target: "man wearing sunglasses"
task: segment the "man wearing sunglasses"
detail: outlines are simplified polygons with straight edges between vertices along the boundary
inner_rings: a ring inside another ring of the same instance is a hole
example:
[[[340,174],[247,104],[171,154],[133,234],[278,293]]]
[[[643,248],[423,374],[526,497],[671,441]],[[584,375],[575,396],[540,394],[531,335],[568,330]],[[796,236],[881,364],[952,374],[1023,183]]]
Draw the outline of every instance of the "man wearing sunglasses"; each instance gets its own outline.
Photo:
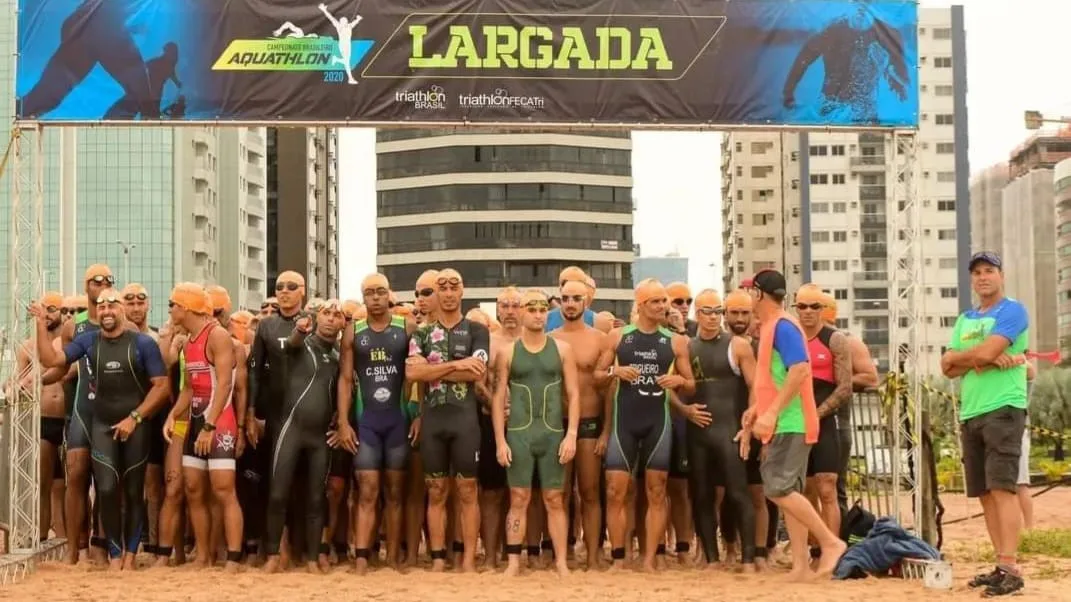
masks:
[[[63,383],[57,381],[63,375],[57,370],[48,381],[43,380],[40,395],[41,412],[40,429],[41,446],[40,469],[40,534],[42,541],[48,538],[49,527],[56,525],[56,537],[64,537],[62,498],[53,503],[54,480],[62,485],[64,478],[61,452],[64,436],[66,409]],[[64,320],[61,311],[64,297],[56,292],[46,292],[39,303],[44,312],[48,344],[58,348],[60,331]],[[33,339],[28,339],[18,348],[16,370],[19,390],[29,390],[32,384]],[[44,376],[45,368],[41,367],[41,375]]]
[[[679,312],[684,322],[684,326],[687,336],[692,337],[696,336],[697,328],[697,321],[690,318],[691,307],[693,302],[693,298],[689,286],[683,282],[674,282],[666,287],[670,302],[671,307]]]
[[[573,280],[563,283],[559,290],[561,301],[560,314],[564,319],[563,326],[551,333],[552,338],[569,345],[575,358],[579,399],[579,420],[574,468],[581,501],[582,524],[589,570],[602,566],[601,541],[605,532],[602,493],[602,456],[606,451],[599,448],[599,438],[603,431],[604,403],[600,394],[609,380],[608,372],[596,370],[601,360],[610,361],[611,352],[606,343],[607,337],[603,332],[584,323],[583,317],[587,303],[586,296],[587,289],[583,282]],[[571,492],[572,483],[570,478],[569,487]]]
[[[275,296],[267,300],[268,308],[263,310],[252,342],[247,369],[247,412],[245,427],[248,446],[243,463],[243,475],[254,479],[259,489],[258,494],[252,501],[253,507],[247,507],[249,524],[246,528],[246,542],[262,539],[265,518],[263,501],[268,499],[271,473],[272,436],[280,430],[286,417],[282,414],[281,407],[289,382],[287,377],[285,344],[301,314],[305,293],[305,278],[295,271],[285,271],[276,278]],[[254,556],[259,551],[257,545],[247,544],[246,551]]]
[[[643,471],[648,504],[645,519],[644,571],[654,571],[656,551],[666,527],[667,511],[666,490],[671,458],[671,422],[669,412],[669,391],[691,396],[695,389],[686,339],[676,335],[660,325],[665,316],[668,299],[664,286],[655,279],[646,279],[637,285],[635,291],[637,322],[609,334],[607,344],[612,353],[601,357],[597,370],[616,380],[609,414],[615,417],[612,425],[608,423],[610,440],[606,450],[607,512],[614,566],[621,567],[625,561],[626,497],[634,471]]]
[[[201,566],[211,566],[216,554],[211,535],[210,501],[214,500],[222,509],[223,532],[226,549],[226,572],[235,573],[242,556],[243,518],[236,492],[236,477],[237,421],[232,395],[235,370],[234,341],[224,328],[219,325],[211,315],[213,310],[211,298],[202,286],[192,283],[179,283],[172,291],[169,300],[171,321],[191,333],[182,353],[185,360],[184,380],[179,398],[170,413],[164,428],[165,436],[170,443],[176,421],[188,418],[188,427],[182,461],[184,487],[198,552],[197,563]]]
[[[589,277],[582,269],[576,266],[569,266],[561,270],[558,281],[560,286],[572,281],[579,282],[584,289],[584,309],[582,315],[583,322],[589,326],[594,326],[595,312],[590,307],[594,286],[593,280],[590,290],[587,284]],[[550,311],[547,318],[547,332],[551,332],[561,327],[564,321],[561,311],[561,305]]]
[[[415,332],[410,340],[406,371],[408,379],[428,384],[423,406],[420,449],[426,477],[429,500],[427,519],[433,570],[440,571],[445,567],[446,504],[449,490],[448,479],[453,477],[461,507],[461,527],[464,543],[462,571],[475,572],[475,558],[479,529],[479,512],[476,476],[479,459],[480,440],[476,383],[484,379],[489,359],[489,333],[487,327],[462,318],[461,303],[464,291],[461,275],[452,268],[439,271],[436,284],[439,307],[438,319],[428,323]]]
[[[566,488],[565,467],[574,458],[579,421],[579,396],[577,372],[571,344],[549,337],[544,331],[549,304],[543,291],[529,290],[524,294],[521,316],[522,334],[508,351],[503,352],[495,366],[496,380],[493,401],[493,417],[498,463],[507,468],[510,491],[510,507],[507,519],[506,551],[508,556],[507,576],[517,576],[520,570],[520,555],[525,534],[534,470],[539,467],[543,504],[547,512],[547,527],[553,545],[558,574],[563,577],[568,575],[567,559],[568,521],[564,496],[572,491],[571,487]],[[510,402],[508,422],[506,416],[507,388]]]
[[[389,305],[390,283],[384,275],[375,272],[362,281],[361,288],[368,317],[357,322],[343,333],[339,369],[337,403],[337,429],[330,443],[354,454],[352,466],[358,485],[358,508],[355,535],[356,570],[361,575],[367,571],[376,529],[379,523],[377,515],[381,492],[384,498],[387,562],[397,568],[401,540],[405,479],[411,445],[419,435],[421,419],[418,415],[411,424],[406,415],[406,363],[409,339],[414,329],[402,316],[392,315]],[[351,418],[357,421],[357,431],[350,425]]]
[[[838,409],[852,400],[852,361],[847,336],[824,323],[822,317],[825,307],[821,289],[813,284],[805,284],[796,293],[796,308],[807,343],[810,359],[818,416],[820,420],[818,441],[811,449],[808,464],[805,494],[822,516],[828,528],[834,533],[840,534],[840,507],[837,501],[837,483],[841,460],[838,418]]]
[[[125,328],[121,296],[113,289],[104,289],[96,298],[96,312],[99,319],[99,329],[80,334],[60,352],[56,350],[47,337],[48,314],[41,306],[35,306],[34,312],[38,319],[38,352],[43,366],[60,367],[85,359],[91,367],[91,404],[90,439],[93,463],[93,473],[111,570],[133,570],[145,523],[145,467],[150,449],[150,423],[142,424],[166,405],[168,394],[167,374],[157,343],[151,337]]]

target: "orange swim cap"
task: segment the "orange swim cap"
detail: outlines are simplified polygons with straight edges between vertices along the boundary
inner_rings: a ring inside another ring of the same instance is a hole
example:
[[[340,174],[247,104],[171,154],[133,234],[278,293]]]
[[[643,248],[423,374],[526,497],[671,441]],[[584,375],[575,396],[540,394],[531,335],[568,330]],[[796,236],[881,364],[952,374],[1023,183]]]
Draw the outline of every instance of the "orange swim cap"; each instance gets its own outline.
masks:
[[[122,288],[121,294],[125,301],[128,296],[144,295],[147,300],[148,296],[148,293],[144,286],[138,283],[131,283]]]
[[[670,300],[677,299],[681,299],[688,300],[693,298],[689,287],[686,283],[680,282],[673,282],[666,287],[666,293]],[[712,292],[716,292],[711,289],[706,289]]]
[[[104,264],[91,264],[86,270],[84,274],[84,281],[87,282],[98,277],[107,278],[114,280],[112,272],[108,266]]]
[[[361,304],[354,312],[352,320],[356,321],[365,320],[367,317],[367,308]]]
[[[357,301],[353,300],[346,300],[342,305],[342,311],[347,319],[352,319],[354,314],[360,305]]]
[[[193,313],[203,315],[210,315],[212,312],[212,302],[210,297],[203,287],[197,284],[189,282],[184,282],[176,285],[172,291],[169,298],[170,302],[175,304]]]
[[[796,303],[805,304],[813,304],[815,303],[822,304],[822,291],[816,284],[804,284],[795,292],[795,299]]]
[[[564,282],[571,281],[577,281],[586,284],[587,282],[587,274],[582,269],[577,266],[568,266],[561,271],[559,275],[559,285]]]
[[[50,291],[45,293],[40,300],[40,305],[46,308],[53,307],[57,309],[64,307],[65,298],[58,292]]]
[[[643,304],[656,299],[667,299],[666,288],[656,279],[650,278],[642,281],[635,287],[635,302],[638,304]]]
[[[206,288],[208,294],[210,299],[213,312],[222,311],[227,314],[231,314],[232,302],[228,292],[224,287],[217,285],[213,285]]]
[[[821,297],[824,307],[821,316],[822,321],[828,324],[832,325],[836,323],[838,312],[837,303],[835,297],[828,293],[823,292]]]
[[[393,315],[405,317],[411,317],[413,314],[413,307],[409,304],[397,304],[392,310]]]
[[[481,308],[473,308],[466,313],[465,318],[471,321],[479,323],[489,328],[490,322],[489,317]]]
[[[243,310],[232,313],[230,316],[229,329],[231,336],[243,343],[247,342],[250,326],[254,317],[252,313]]]
[[[727,295],[724,302],[726,310],[752,310],[753,306],[753,301],[750,295],[744,289],[736,289]]]
[[[719,308],[723,307],[723,303],[719,293],[713,289],[704,289],[694,298],[694,306],[697,311],[701,308]],[[678,296],[674,298],[682,298]]]
[[[362,281],[360,289],[362,292],[370,290],[375,290],[382,288],[390,291],[391,287],[389,281],[386,276],[380,273],[373,273],[365,277]]]

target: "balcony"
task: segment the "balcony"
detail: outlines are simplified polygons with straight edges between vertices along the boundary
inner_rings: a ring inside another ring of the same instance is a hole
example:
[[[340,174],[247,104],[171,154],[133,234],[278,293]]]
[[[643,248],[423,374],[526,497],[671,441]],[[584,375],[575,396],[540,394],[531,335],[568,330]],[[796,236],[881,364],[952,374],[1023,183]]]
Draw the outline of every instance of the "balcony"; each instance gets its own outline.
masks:
[[[882,229],[886,228],[887,222],[887,215],[884,213],[865,213],[860,215],[860,223],[863,228],[878,228]]]
[[[247,180],[257,183],[261,183],[265,181],[264,169],[258,165],[247,165],[246,172]]]
[[[852,278],[857,285],[862,282],[879,283],[883,286],[888,286],[888,273],[883,271],[879,272],[854,272]]]
[[[850,161],[851,167],[853,172],[862,173],[884,173],[886,170],[886,159],[884,155],[858,155],[851,157]]]
[[[863,342],[868,345],[887,345],[889,342],[889,330],[863,330],[862,337]]]
[[[213,180],[213,173],[208,164],[207,161],[199,161],[193,166],[192,175],[193,179],[197,181],[212,182]]]
[[[887,193],[885,185],[860,185],[859,190],[859,199],[865,201],[885,201]]]
[[[206,202],[205,203],[206,198],[204,193],[198,193],[194,195],[194,200],[192,204],[192,212],[195,217],[200,217],[209,218],[212,214]]]
[[[265,201],[259,194],[247,194],[246,207],[247,212],[262,218],[266,215]]]
[[[211,254],[212,247],[202,238],[198,237],[193,242],[193,251],[195,255],[207,255]]]
[[[854,312],[857,316],[870,315],[887,315],[889,308],[889,301],[886,299],[869,299],[865,300],[856,300],[853,307]]]
[[[250,227],[246,227],[245,234],[247,243],[252,244],[261,243],[266,240],[266,234],[264,230],[260,228]]]
[[[247,259],[246,261],[245,270],[248,277],[252,277],[258,279],[262,279],[266,273],[266,270],[264,262],[254,259]]]
[[[861,257],[866,258],[887,258],[887,245],[883,242],[877,242],[867,243],[865,242],[861,244]]]

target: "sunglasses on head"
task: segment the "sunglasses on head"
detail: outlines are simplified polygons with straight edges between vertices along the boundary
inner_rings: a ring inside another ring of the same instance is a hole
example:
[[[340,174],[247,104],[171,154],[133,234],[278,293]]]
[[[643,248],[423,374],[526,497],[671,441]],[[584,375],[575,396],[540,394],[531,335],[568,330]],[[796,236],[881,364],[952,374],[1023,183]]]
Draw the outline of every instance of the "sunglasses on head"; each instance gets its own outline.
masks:
[[[45,307],[45,311],[48,313],[52,313],[57,311],[61,311],[62,310],[58,307],[53,305],[50,305]]]
[[[572,301],[573,302],[582,302],[587,298],[583,295],[575,294],[577,295],[562,295],[560,299],[564,302]]]
[[[437,279],[437,284],[441,286],[448,285],[453,285],[455,286],[460,285],[461,282],[460,278],[454,277],[446,277]]]
[[[142,301],[147,300],[147,293],[131,293],[124,295],[124,301],[133,301],[136,299]]]
[[[707,315],[723,315],[726,311],[720,307],[701,307],[696,309],[700,314]]]
[[[686,304],[688,305],[692,304],[693,300],[692,298],[676,298],[672,300],[672,304],[677,305],[682,305]]]
[[[436,291],[432,288],[428,287],[428,288],[417,289],[415,292],[416,297],[428,297],[432,296]]]
[[[290,292],[296,291],[300,288],[299,284],[292,282],[281,282],[276,284],[275,290],[280,292],[285,290]]]
[[[536,312],[547,311],[549,307],[549,303],[545,301],[531,301],[525,304],[526,309],[530,312]]]
[[[91,282],[98,284],[105,283],[109,285],[113,285],[115,281],[112,276],[97,275],[86,281]]]
[[[823,305],[820,303],[812,303],[810,304],[800,303],[795,306],[798,311],[802,311],[808,309],[815,310],[819,310],[823,309]]]

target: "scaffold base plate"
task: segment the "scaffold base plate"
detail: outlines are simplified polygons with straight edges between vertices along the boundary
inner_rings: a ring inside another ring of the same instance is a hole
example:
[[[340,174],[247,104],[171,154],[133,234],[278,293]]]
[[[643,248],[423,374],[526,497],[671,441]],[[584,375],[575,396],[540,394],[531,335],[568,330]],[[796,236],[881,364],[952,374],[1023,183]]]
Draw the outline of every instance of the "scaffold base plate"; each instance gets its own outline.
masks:
[[[12,584],[25,578],[35,570],[37,562],[60,559],[66,550],[66,538],[54,538],[42,543],[39,548],[31,550],[14,550],[7,554],[0,556],[0,585]]]

